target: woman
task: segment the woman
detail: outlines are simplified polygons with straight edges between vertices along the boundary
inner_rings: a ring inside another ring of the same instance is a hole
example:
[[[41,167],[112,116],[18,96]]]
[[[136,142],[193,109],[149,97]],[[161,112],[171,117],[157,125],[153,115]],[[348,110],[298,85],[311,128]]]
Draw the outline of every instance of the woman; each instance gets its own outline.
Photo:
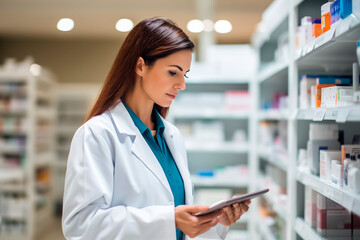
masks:
[[[248,210],[248,204],[235,204],[220,211],[200,217],[193,214],[208,210],[207,206],[192,206],[192,187],[188,170],[184,141],[178,130],[164,119],[172,102],[180,90],[185,90],[185,77],[190,68],[192,52],[194,45],[185,33],[172,22],[164,18],[151,18],[142,21],[128,34],[116,58],[97,101],[83,125],[75,133],[70,150],[66,175],[63,214],[63,232],[67,239],[103,239],[107,240],[118,239],[134,240],[139,239],[162,240],[180,240],[186,236],[193,237],[200,235],[224,239],[230,226]]]

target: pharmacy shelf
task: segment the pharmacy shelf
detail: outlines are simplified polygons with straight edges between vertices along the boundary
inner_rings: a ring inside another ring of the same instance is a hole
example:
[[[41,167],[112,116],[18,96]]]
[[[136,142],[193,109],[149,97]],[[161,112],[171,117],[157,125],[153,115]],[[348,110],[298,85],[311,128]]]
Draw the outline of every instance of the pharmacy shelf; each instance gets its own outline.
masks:
[[[263,147],[260,146],[258,149],[258,156],[262,159],[263,159],[269,163],[283,170],[283,171],[287,171],[288,165],[288,156],[281,154],[276,154],[275,152],[271,151],[271,148],[269,151],[269,148]]]
[[[285,62],[274,62],[267,65],[263,67],[259,74],[258,79],[259,82],[272,81],[270,82],[276,81],[280,81],[285,78],[287,77],[288,66],[288,62],[287,61]]]
[[[55,157],[55,153],[52,151],[48,151],[43,153],[37,154],[35,161],[35,165],[38,167],[41,167],[52,166],[54,162]]]
[[[202,144],[196,143],[198,144],[192,144],[188,142],[186,145],[186,148],[188,152],[207,152],[211,153],[240,154],[244,154],[248,153],[249,148],[247,143],[226,142],[222,143],[208,144]]]
[[[314,190],[326,197],[336,202],[344,207],[350,211],[352,211],[358,215],[360,215],[360,194],[355,194],[343,189],[338,188],[338,187],[326,182],[322,181],[319,177],[312,174],[306,169],[298,169],[297,176],[297,180],[303,184],[310,187]]]
[[[268,194],[266,194],[263,196],[268,203],[271,204],[272,208],[278,216],[282,218],[285,222],[286,220],[286,208],[280,206],[272,196]]]
[[[24,170],[22,168],[18,168],[10,169],[0,168],[0,183],[4,182],[17,181],[23,181],[25,176]]]
[[[354,105],[349,107],[329,108],[305,109],[298,109],[297,111],[296,118],[300,120],[308,120],[317,121],[330,120],[334,120],[337,122],[339,122],[360,121],[360,105]]]
[[[177,109],[170,113],[172,117],[174,117],[178,119],[227,119],[248,119],[249,115],[249,113],[244,111],[235,111],[224,109],[199,108],[191,109],[185,109],[177,108]]]
[[[258,115],[259,120],[288,120],[289,118],[289,111],[287,110],[269,109],[265,110],[261,110],[259,113],[259,117]]]
[[[256,222],[257,227],[260,232],[261,236],[266,240],[277,240],[277,239],[274,234],[266,223],[265,220],[266,219],[261,218],[259,214],[258,214]]]
[[[26,190],[26,186],[25,188],[24,184],[18,183],[2,183],[0,186],[0,191],[4,191],[10,193],[24,193]],[[13,181],[12,179],[11,181]],[[1,184],[1,180],[0,182]]]
[[[329,237],[325,238],[320,236],[316,231],[316,230],[307,225],[303,219],[298,217],[295,221],[295,225],[294,223],[296,233],[303,239],[306,240],[327,240],[331,239],[342,240],[349,240],[349,237],[337,237],[331,238]]]
[[[356,43],[360,35],[360,21],[351,15],[344,19],[340,19],[332,29],[318,37],[306,46],[299,50],[297,50],[297,63],[300,71],[308,71],[315,70],[319,73],[319,69],[323,69],[326,72],[336,71],[337,74],[346,73],[350,70],[353,62],[357,62],[354,52],[356,51],[357,44]]]
[[[243,178],[233,179],[235,178],[227,179],[220,179],[216,177],[200,177],[192,174],[191,178],[194,185],[194,187],[208,187],[227,188],[247,188],[248,186],[248,180]]]

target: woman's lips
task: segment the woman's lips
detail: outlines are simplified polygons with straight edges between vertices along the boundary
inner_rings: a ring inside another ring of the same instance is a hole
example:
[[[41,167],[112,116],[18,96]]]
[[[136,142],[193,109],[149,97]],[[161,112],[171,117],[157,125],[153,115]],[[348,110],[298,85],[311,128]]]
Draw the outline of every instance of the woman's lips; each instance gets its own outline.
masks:
[[[167,92],[167,94],[173,101],[175,99],[176,95],[168,94]]]

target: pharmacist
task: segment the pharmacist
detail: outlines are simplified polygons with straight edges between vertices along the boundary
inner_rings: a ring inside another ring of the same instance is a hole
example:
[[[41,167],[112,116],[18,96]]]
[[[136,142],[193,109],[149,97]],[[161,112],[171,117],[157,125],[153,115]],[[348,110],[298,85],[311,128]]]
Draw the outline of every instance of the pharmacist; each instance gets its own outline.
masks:
[[[84,124],[76,132],[72,141],[66,175],[62,225],[64,234],[67,239],[112,239],[125,239],[178,240],[203,234],[202,237],[224,239],[230,225],[236,222],[248,209],[249,202],[230,206],[204,216],[194,216],[195,213],[208,210],[208,206],[192,205],[192,186],[188,169],[184,142],[178,130],[164,119],[172,102],[180,90],[185,90],[185,77],[190,68],[193,44],[186,34],[171,21],[164,18],[150,18],[142,21],[128,34],[115,60],[97,101]]]

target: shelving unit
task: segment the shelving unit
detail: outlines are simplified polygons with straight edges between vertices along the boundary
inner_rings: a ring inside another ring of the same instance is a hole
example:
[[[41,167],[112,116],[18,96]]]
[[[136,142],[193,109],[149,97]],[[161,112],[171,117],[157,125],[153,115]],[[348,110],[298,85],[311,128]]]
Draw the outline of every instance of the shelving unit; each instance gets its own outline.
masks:
[[[264,13],[262,22],[253,36],[252,44],[258,54],[258,73],[250,85],[255,110],[251,116],[252,121],[250,132],[250,161],[251,189],[255,190],[263,187],[257,183],[263,176],[264,165],[271,165],[286,173],[286,188],[287,198],[286,205],[280,207],[287,214],[276,211],[280,208],[270,199],[266,199],[268,203],[273,206],[275,212],[286,221],[286,239],[320,240],[325,239],[305,223],[303,214],[304,208],[304,186],[308,186],[317,192],[341,205],[356,214],[360,214],[360,195],[338,188],[331,184],[320,180],[320,178],[299,167],[297,161],[299,148],[305,148],[308,137],[309,124],[314,122],[337,123],[345,135],[345,144],[349,143],[349,135],[360,131],[358,125],[360,118],[360,105],[335,108],[300,109],[298,101],[299,93],[299,76],[306,74],[323,74],[352,75],[352,63],[357,62],[356,55],[356,43],[360,38],[360,20],[353,15],[339,21],[327,32],[300,48],[296,48],[296,29],[300,24],[301,18],[305,16],[320,17],[320,6],[328,1],[322,0],[292,0],[288,1],[276,0],[271,5]],[[264,121],[272,123],[287,121],[287,156],[279,158],[275,151],[267,151],[258,146],[259,136],[259,124]],[[253,210],[250,221],[250,226],[252,239],[274,239],[269,233],[262,234],[259,238],[257,232],[265,232],[257,213]],[[287,101],[286,108],[263,110],[273,94],[277,91],[287,93]],[[282,55],[275,57],[275,50],[278,42],[285,34],[288,39],[288,50]]]
[[[60,216],[62,212],[62,203],[66,168],[67,164],[67,158],[69,153],[71,141],[74,134],[78,127],[80,127],[97,96],[101,86],[94,84],[58,84],[56,93],[57,105],[57,111],[58,115],[57,120],[57,129],[56,133],[57,137],[57,145],[56,149],[57,155],[57,159],[55,165],[55,183],[54,187],[55,191],[56,212]]]
[[[247,91],[252,72],[242,71],[241,77],[238,68],[246,68],[250,63],[250,70],[254,65],[254,54],[249,46],[242,46],[226,46],[225,51],[237,52],[236,61],[229,60],[225,57],[230,55],[222,52],[223,46],[214,46],[209,51],[209,62],[201,63],[193,62],[190,73],[190,78],[185,80],[186,86],[186,91],[180,92],[170,109],[168,119],[178,127],[184,136],[188,155],[189,167],[195,190],[194,197],[197,204],[209,204],[197,199],[200,193],[210,194],[213,201],[221,200],[228,191],[229,196],[247,192],[249,183],[248,178],[248,155],[249,149],[247,128],[250,114],[249,108],[238,106],[229,106],[228,92],[237,91],[243,93]],[[246,228],[248,217],[244,216],[231,230],[229,234],[229,239],[242,239],[249,236],[243,233]],[[248,58],[240,58],[240,54],[248,54]],[[201,172],[208,172],[211,176],[202,176]],[[241,134],[240,139],[235,136],[237,132]],[[222,196],[215,196],[219,191]],[[248,63],[238,63],[242,60]],[[234,63],[240,65],[234,67]],[[224,60],[220,57],[224,55]],[[246,53],[242,52],[244,48]]]
[[[55,158],[55,136],[54,132],[55,118],[55,101],[54,97],[55,83],[55,77],[48,71],[35,63],[30,58],[18,63],[10,58],[0,69],[0,189],[0,239],[21,239],[30,240],[35,239],[52,224],[53,216],[53,193],[51,187],[53,172],[53,165]]]

